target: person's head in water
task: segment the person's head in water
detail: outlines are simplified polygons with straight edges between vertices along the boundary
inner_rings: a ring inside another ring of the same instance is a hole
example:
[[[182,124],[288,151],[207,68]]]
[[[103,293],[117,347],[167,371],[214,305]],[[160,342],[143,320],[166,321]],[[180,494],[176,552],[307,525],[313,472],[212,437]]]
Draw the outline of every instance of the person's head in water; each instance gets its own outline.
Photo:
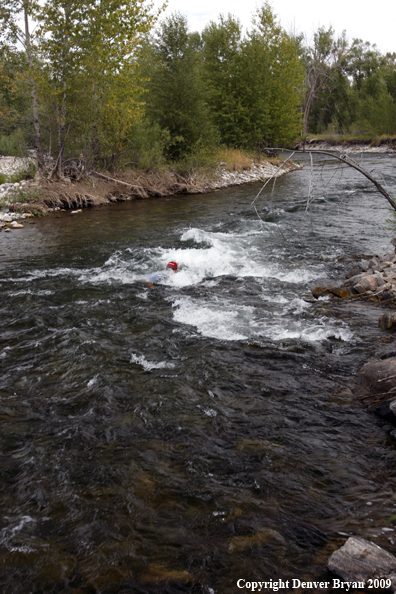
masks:
[[[170,261],[167,265],[167,269],[173,270],[173,272],[177,272],[178,268],[177,263],[173,261]]]

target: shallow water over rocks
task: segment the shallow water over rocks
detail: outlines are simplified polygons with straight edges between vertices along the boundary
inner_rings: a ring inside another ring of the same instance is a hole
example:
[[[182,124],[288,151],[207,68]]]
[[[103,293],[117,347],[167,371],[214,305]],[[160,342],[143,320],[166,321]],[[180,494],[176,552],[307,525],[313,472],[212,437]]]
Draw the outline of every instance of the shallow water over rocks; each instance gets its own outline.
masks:
[[[337,163],[316,170],[316,196],[311,213],[305,215],[309,168],[282,178],[259,200],[260,222],[250,204],[260,187],[256,184],[199,196],[140,201],[85,210],[77,216],[52,215],[16,233],[0,236],[0,277],[2,329],[0,340],[1,491],[0,580],[2,592],[102,592],[186,592],[225,593],[238,591],[237,580],[326,579],[326,558],[351,534],[364,537],[395,553],[395,533],[387,518],[395,512],[395,448],[381,420],[351,403],[343,388],[368,358],[387,346],[392,338],[376,328],[381,310],[363,303],[305,302],[314,286],[337,280],[351,265],[355,254],[389,252],[391,235],[382,229],[389,214],[386,204],[357,173],[346,171],[339,177]],[[150,290],[144,285],[147,274],[176,259],[181,270],[166,285]],[[380,168],[394,192],[394,157],[364,157],[367,168]]]

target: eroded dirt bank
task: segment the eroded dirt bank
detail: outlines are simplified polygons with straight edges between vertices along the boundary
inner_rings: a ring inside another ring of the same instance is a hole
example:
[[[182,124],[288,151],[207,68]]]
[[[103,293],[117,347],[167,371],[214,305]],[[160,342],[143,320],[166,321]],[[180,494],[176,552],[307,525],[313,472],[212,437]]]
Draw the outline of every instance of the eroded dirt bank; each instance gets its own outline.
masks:
[[[59,181],[49,182],[45,179],[3,184],[3,189],[0,193],[0,209],[11,217],[15,213],[33,212],[40,213],[47,212],[54,208],[78,208],[128,200],[143,199],[150,197],[164,197],[177,194],[195,194],[211,192],[221,188],[262,181],[300,169],[300,165],[290,162],[281,167],[275,160],[253,164],[250,168],[239,171],[230,171],[224,164],[212,175],[198,174],[183,176],[173,171],[152,172],[148,173],[134,170],[119,172],[115,174],[94,172],[77,181],[69,178]],[[3,163],[0,159],[0,171]]]

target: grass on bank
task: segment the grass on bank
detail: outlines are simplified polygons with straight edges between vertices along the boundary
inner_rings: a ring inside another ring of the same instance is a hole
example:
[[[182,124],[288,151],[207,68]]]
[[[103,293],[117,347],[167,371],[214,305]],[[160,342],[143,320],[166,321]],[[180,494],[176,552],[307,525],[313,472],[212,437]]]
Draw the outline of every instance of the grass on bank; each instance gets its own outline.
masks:
[[[396,135],[391,136],[387,135],[376,136],[365,134],[353,135],[341,134],[330,132],[314,135],[309,135],[307,138],[307,142],[313,141],[317,143],[325,142],[333,146],[342,145],[368,145],[372,147],[378,147],[384,145],[396,145]]]

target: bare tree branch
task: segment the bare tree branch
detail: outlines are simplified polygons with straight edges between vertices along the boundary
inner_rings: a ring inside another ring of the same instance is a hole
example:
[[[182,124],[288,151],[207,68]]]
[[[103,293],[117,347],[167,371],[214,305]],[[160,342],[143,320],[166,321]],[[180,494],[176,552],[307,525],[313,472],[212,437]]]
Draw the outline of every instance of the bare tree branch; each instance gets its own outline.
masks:
[[[292,152],[292,154],[287,160],[291,158],[296,153],[319,154],[327,156],[338,160],[348,166],[356,170],[368,179],[386,199],[390,205],[392,209],[396,211],[396,202],[379,182],[366,170],[353,159],[345,154],[339,154],[335,152],[322,150],[309,150],[304,148],[301,150],[295,149],[292,151],[290,149],[278,148],[276,149],[272,148],[268,150],[274,150]],[[258,196],[257,196],[252,204],[253,204]],[[262,189],[259,194],[261,193]]]

